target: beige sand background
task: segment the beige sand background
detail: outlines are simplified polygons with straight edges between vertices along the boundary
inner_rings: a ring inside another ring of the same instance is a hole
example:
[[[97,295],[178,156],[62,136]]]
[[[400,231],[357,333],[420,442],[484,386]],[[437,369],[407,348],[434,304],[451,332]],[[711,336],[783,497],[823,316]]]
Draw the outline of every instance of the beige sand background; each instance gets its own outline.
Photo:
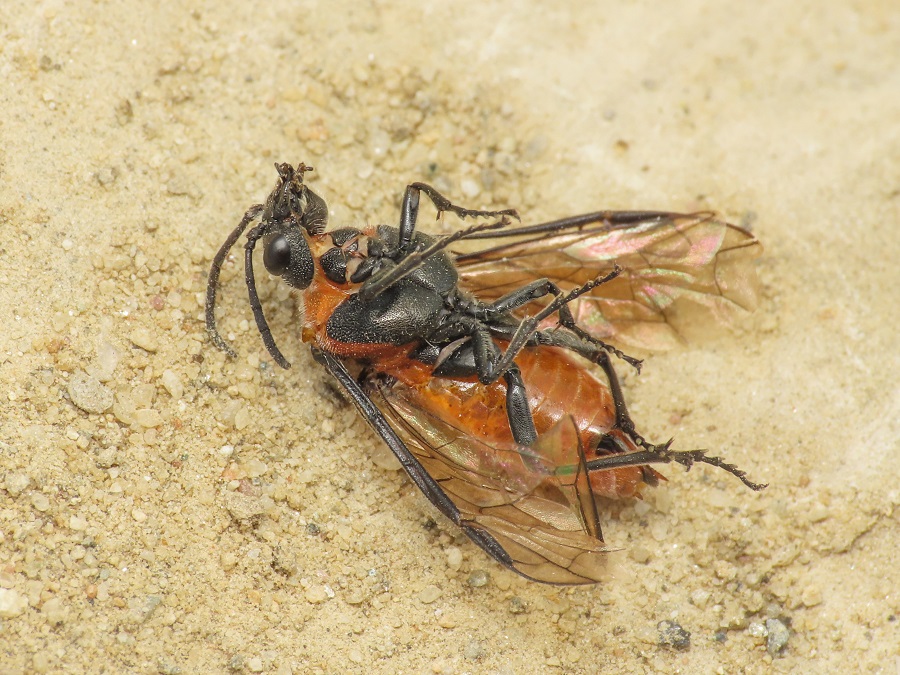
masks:
[[[900,664],[898,293],[900,277],[900,8],[895,1],[730,3],[432,2],[168,3],[160,10],[139,2],[77,3],[4,1],[0,17],[0,672],[183,673],[769,673],[896,673]],[[528,223],[600,208],[714,209],[751,227],[763,242],[761,308],[731,333],[648,359],[642,376],[625,378],[633,413],[647,437],[723,453],[772,487],[758,496],[715,469],[668,470],[670,481],[640,504],[624,504],[603,517],[609,544],[621,547],[608,584],[567,590],[527,582],[497,567],[431,508],[400,472],[389,469],[378,441],[333,391],[292,329],[292,301],[275,283],[261,284],[272,327],[295,367],[286,373],[274,368],[253,327],[237,263],[223,277],[222,323],[241,356],[229,361],[204,340],[202,297],[210,257],[246,209],[272,189],[275,160],[311,163],[335,224],[394,223],[405,183],[427,179],[468,206],[518,206]],[[688,650],[658,645],[660,621],[674,621],[691,634]],[[767,650],[766,620],[789,629],[788,643],[775,659]]]

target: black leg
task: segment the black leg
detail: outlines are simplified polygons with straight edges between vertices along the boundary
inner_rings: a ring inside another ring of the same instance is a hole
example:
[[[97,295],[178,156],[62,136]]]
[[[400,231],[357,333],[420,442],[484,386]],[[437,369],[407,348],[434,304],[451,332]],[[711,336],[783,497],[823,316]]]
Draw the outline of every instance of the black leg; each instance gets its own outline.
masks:
[[[407,191],[413,190],[420,191],[426,194],[434,205],[438,213],[438,217],[444,212],[452,212],[461,218],[474,217],[504,217],[506,216],[520,220],[516,209],[508,209],[496,211],[487,211],[468,209],[457,206],[453,204],[445,197],[432,187],[424,183],[417,182],[408,186]]]
[[[406,252],[414,234],[415,226],[417,221],[420,197],[419,190],[412,186],[408,186],[405,192],[401,210],[401,217],[399,227],[398,249],[402,252]]]
[[[460,358],[459,354],[446,354],[455,363],[449,370],[451,378],[475,374],[482,384],[488,385],[498,380],[496,365],[502,354],[487,326],[473,317],[462,314],[456,319],[450,319],[445,325],[453,330],[440,335],[433,335],[428,338],[440,343],[451,341],[458,336],[466,335],[457,349],[471,350],[469,358]],[[528,400],[526,386],[517,365],[513,362],[502,375],[506,383],[506,406],[509,425],[514,439],[520,446],[531,446],[538,438]],[[442,363],[435,363],[435,372],[439,371]],[[461,366],[468,361],[469,366]]]
[[[369,278],[361,287],[359,292],[361,301],[369,302],[382,292],[407,276],[423,264],[427,259],[443,250],[453,243],[474,233],[506,227],[509,222],[505,217],[497,222],[476,225],[457,231],[450,235],[437,239],[429,246],[419,251],[411,252],[400,259],[398,263],[385,271]]]
[[[708,457],[705,450],[682,451],[678,452],[670,450],[671,440],[665,444],[653,446],[649,445],[642,451],[628,453],[607,455],[587,462],[586,466],[589,471],[597,471],[610,470],[632,466],[644,466],[652,464],[677,463],[682,465],[689,469],[696,463],[705,463],[722,469],[736,477],[748,487],[755,491],[760,491],[766,488],[768,484],[757,484],[746,478],[746,472],[718,457]]]
[[[539,312],[522,320],[511,337],[506,350],[497,366],[497,375],[502,374],[511,364],[519,351],[527,345],[537,331],[537,326],[546,318],[555,312],[563,310],[567,304],[601,284],[615,278],[622,270],[616,266],[613,271],[602,277],[596,278],[579,287],[575,288],[563,295],[559,295]],[[568,317],[572,316],[569,311]]]
[[[413,238],[417,220],[420,201],[420,192],[424,192],[436,207],[438,218],[444,212],[452,212],[461,218],[472,217],[510,217],[520,219],[515,209],[509,209],[497,211],[486,211],[467,209],[454,205],[445,197],[432,187],[423,183],[414,183],[406,187],[403,200],[399,228],[398,248],[401,253],[406,253]]]
[[[510,427],[515,442],[520,445],[529,447],[533,445],[537,439],[537,434],[529,404],[525,385],[518,367],[514,363],[504,374],[507,387],[506,400],[507,414]]]
[[[550,346],[562,348],[571,351],[600,366],[606,374],[616,413],[616,426],[626,432],[639,446],[655,447],[648,443],[636,432],[634,423],[630,417],[618,377],[607,352],[602,343],[598,346],[592,342],[588,342],[569,332],[554,330],[539,330],[534,333],[526,344],[530,346]],[[491,334],[511,339],[517,330],[517,326],[490,326]]]
[[[378,435],[382,438],[396,457],[410,478],[436,508],[464,531],[466,535],[493,558],[506,567],[515,571],[514,561],[493,536],[480,528],[473,527],[463,520],[459,510],[433,477],[429,474],[387,421],[382,413],[347,370],[342,361],[330,353],[313,348],[312,352],[315,359],[325,367],[347,394],[364,418]]]
[[[552,282],[547,279],[539,279],[510,292],[489,304],[475,307],[473,312],[479,319],[489,321],[498,317],[503,314],[507,314],[535,300],[551,294],[558,296],[563,294],[562,290]]]

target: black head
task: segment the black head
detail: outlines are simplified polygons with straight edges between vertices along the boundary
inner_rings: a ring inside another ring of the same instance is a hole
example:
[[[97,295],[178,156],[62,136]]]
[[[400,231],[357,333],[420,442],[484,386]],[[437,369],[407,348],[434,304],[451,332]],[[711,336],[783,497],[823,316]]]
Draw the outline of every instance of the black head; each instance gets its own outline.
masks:
[[[323,232],[327,223],[327,206],[324,200],[309,189],[303,182],[305,172],[314,170],[302,163],[295,168],[285,163],[276,165],[280,180],[263,205],[252,206],[237,228],[233,231],[214,258],[207,289],[206,317],[208,331],[216,345],[233,355],[233,350],[223,341],[216,328],[214,312],[216,291],[220,269],[230,250],[250,223],[261,214],[261,223],[248,232],[245,247],[245,277],[248,288],[250,304],[260,333],[268,350],[278,364],[285,368],[290,365],[276,345],[266,322],[257,293],[253,268],[252,254],[257,242],[262,239],[264,243],[264,265],[271,274],[282,277],[293,288],[304,289],[310,285],[314,272],[314,263],[307,237]]]
[[[305,289],[310,285],[314,272],[314,264],[307,237],[323,232],[327,223],[327,207],[324,200],[309,189],[303,182],[304,173],[313,169],[301,163],[296,169],[287,163],[275,165],[280,177],[279,183],[268,197],[264,210],[258,236],[264,237],[264,265],[269,273],[281,277],[291,286],[298,289]]]
[[[262,216],[262,223],[281,224],[295,227],[300,226],[311,235],[318,234],[325,230],[327,223],[327,207],[325,201],[309,189],[303,182],[304,174],[314,169],[302,163],[295,169],[289,163],[275,164],[279,177],[279,182],[267,199]]]

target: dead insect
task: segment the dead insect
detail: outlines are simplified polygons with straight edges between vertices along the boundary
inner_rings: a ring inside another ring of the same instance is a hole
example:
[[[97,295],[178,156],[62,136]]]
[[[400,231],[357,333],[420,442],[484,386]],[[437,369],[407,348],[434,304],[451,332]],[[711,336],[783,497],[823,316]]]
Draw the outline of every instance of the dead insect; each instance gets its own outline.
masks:
[[[662,476],[648,465],[675,462],[689,468],[695,461],[719,466],[756,491],[766,486],[750,482],[743,471],[701,451],[672,452],[669,443],[653,445],[638,434],[628,412],[610,354],[639,368],[640,363],[604,341],[610,339],[649,348],[663,347],[676,334],[671,324],[680,300],[691,300],[718,312],[752,301],[752,272],[743,264],[760,250],[752,235],[703,213],[685,215],[659,212],[598,212],[527,227],[509,227],[517,212],[461,209],[428,185],[416,182],[406,188],[399,225],[326,230],[327,204],[302,181],[311,167],[278,164],[279,181],[264,205],[252,206],[215,256],[208,280],[206,326],[215,345],[234,355],[217,331],[214,311],[219,274],[228,252],[255,218],[262,221],[248,232],[245,248],[245,275],[253,314],[266,347],[278,365],[289,367],[269,330],[255,287],[252,252],[261,239],[265,269],[299,290],[303,306],[302,337],[429,500],[494,559],[530,579],[557,584],[593,583],[602,577],[606,555],[596,499],[639,496],[642,485],[656,485]],[[416,231],[420,194],[427,196],[440,213],[492,219],[440,238]],[[451,252],[451,244],[487,240],[489,245],[469,253]],[[599,378],[585,360],[600,367],[605,377]]]

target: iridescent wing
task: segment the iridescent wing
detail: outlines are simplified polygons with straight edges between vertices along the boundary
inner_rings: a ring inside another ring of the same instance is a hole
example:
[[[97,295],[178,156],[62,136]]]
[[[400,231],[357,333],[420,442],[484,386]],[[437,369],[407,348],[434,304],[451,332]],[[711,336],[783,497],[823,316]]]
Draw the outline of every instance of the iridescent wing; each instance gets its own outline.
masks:
[[[647,350],[666,350],[681,342],[688,320],[697,316],[689,307],[699,307],[727,325],[740,310],[754,308],[758,284],[751,261],[762,251],[759,243],[749,232],[715,218],[711,213],[611,212],[587,214],[539,225],[506,229],[468,239],[492,239],[490,246],[474,252],[455,254],[463,287],[485,300],[496,298],[531,281],[547,277],[565,291],[611,271],[616,264],[623,270],[619,277],[601,285],[569,305],[580,325],[598,338]]]
[[[607,549],[604,545],[595,503],[590,487],[585,458],[574,421],[567,417],[545,434],[530,448],[510,444],[505,446],[489,445],[456,426],[439,418],[420,405],[415,391],[400,384],[384,385],[372,384],[368,395],[423,468],[458,509],[461,527],[484,531],[499,544],[508,557],[507,564],[521,574],[537,581],[560,584],[594,583],[604,578]]]

